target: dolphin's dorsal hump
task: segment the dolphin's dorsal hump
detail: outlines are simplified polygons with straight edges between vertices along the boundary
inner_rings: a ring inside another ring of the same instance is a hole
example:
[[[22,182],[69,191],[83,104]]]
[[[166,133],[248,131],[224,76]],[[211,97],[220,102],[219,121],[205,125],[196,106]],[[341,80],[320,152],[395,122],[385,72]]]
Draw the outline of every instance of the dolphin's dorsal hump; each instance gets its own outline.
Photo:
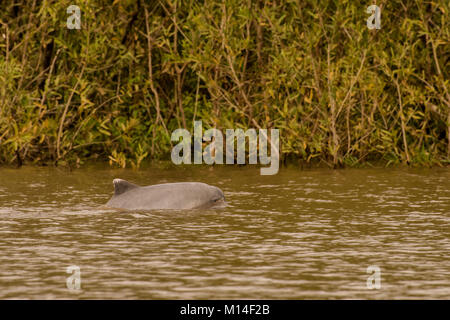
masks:
[[[140,187],[136,185],[122,179],[115,179],[113,180],[114,188],[114,195],[117,196],[126,192],[132,189]]]

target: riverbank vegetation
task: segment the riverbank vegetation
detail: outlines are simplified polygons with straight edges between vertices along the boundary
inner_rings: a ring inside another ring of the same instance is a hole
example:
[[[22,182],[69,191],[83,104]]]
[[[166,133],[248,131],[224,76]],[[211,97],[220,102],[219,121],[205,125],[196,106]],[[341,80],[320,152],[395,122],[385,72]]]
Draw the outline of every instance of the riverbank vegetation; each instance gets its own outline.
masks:
[[[138,167],[143,160],[170,159],[171,131],[183,127],[192,130],[194,119],[203,121],[204,128],[276,128],[280,129],[280,155],[283,160],[304,163],[323,163],[332,167],[360,165],[372,161],[382,161],[387,164],[446,165],[450,164],[450,124],[449,63],[450,53],[449,2],[444,0],[430,1],[349,1],[335,0],[317,1],[273,0],[269,1],[235,0],[188,1],[167,0],[147,1],[139,0],[109,1],[78,0],[10,0],[0,2],[0,163],[79,164],[89,159],[109,161],[112,165]],[[381,8],[381,30],[368,30],[366,7],[377,3]],[[77,4],[81,10],[81,29],[67,29],[67,6]]]

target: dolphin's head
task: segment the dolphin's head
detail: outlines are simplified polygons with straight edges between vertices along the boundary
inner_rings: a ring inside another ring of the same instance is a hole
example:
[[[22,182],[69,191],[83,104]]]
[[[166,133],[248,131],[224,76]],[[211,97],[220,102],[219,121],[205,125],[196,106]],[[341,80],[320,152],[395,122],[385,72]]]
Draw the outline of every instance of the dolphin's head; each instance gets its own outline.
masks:
[[[220,188],[213,186],[208,186],[208,195],[211,200],[211,203],[214,205],[219,205],[224,203],[225,201],[225,197],[223,192]]]
[[[217,187],[212,186],[215,190],[214,189],[214,193],[217,198],[216,202],[218,200],[223,200],[221,199],[225,200],[225,197],[223,191]]]

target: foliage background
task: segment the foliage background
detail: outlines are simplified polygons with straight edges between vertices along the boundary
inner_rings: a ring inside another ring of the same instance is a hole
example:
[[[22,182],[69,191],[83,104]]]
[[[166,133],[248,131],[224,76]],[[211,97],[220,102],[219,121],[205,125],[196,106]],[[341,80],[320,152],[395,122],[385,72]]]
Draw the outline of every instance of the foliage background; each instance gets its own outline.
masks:
[[[450,163],[449,28],[449,2],[445,0],[428,1],[414,0],[391,1],[295,0],[252,1],[224,0],[183,1],[103,0],[0,0],[0,163],[79,163],[89,159],[105,160],[114,165],[138,167],[144,159],[168,159],[171,148],[170,133],[180,127],[192,128],[194,119],[202,119],[204,128],[280,128],[282,159],[303,163],[325,163],[330,166],[354,166],[381,160],[388,164],[443,165]],[[67,8],[72,3],[81,7],[82,30],[70,30],[66,28]],[[381,30],[368,30],[366,9],[371,3],[381,6]]]

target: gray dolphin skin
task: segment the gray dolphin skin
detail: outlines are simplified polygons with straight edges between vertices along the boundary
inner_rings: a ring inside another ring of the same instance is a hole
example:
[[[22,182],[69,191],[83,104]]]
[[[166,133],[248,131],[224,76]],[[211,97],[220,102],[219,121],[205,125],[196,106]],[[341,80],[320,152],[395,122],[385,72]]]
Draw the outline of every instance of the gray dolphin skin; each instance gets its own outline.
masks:
[[[114,189],[114,194],[111,199],[107,202],[106,206],[113,208],[131,210],[147,210],[170,209],[185,209],[208,208],[224,202],[224,193],[218,188],[204,183],[194,182],[169,183],[146,186],[142,187],[121,179],[113,179]]]

